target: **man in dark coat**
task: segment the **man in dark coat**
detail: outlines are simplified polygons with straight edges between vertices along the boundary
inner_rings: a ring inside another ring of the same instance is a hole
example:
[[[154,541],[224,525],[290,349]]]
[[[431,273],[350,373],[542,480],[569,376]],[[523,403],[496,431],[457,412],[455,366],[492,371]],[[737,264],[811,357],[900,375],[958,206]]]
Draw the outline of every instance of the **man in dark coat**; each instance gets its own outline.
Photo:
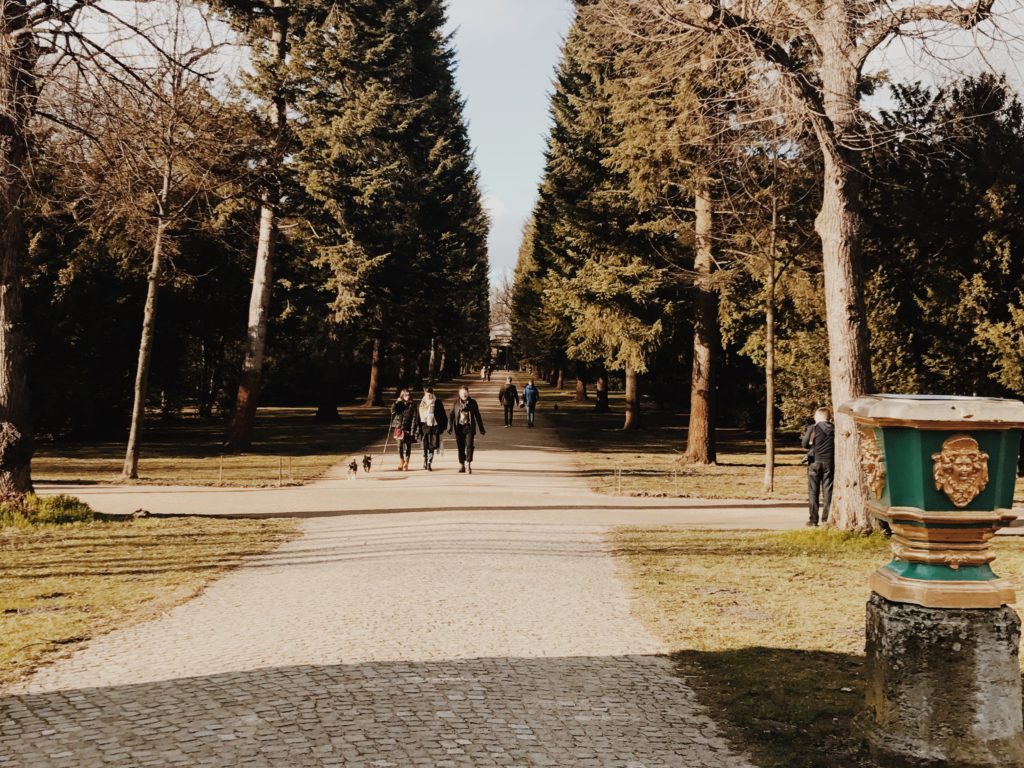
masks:
[[[498,398],[503,407],[504,413],[504,427],[511,427],[513,418],[514,408],[519,405],[520,399],[518,391],[514,384],[511,376],[509,376],[506,382],[499,391]]]
[[[455,434],[460,465],[459,472],[472,474],[471,466],[474,456],[474,446],[477,429],[482,436],[486,434],[479,407],[476,401],[470,397],[468,387],[462,386],[449,416],[448,425],[448,434]]]
[[[835,467],[835,429],[831,419],[831,411],[823,406],[815,412],[813,424],[805,428],[802,439],[802,446],[809,451],[810,462],[808,469],[809,514],[808,526],[815,526],[819,525],[819,495],[823,496],[823,507],[821,511],[820,522],[827,524],[833,490]]]

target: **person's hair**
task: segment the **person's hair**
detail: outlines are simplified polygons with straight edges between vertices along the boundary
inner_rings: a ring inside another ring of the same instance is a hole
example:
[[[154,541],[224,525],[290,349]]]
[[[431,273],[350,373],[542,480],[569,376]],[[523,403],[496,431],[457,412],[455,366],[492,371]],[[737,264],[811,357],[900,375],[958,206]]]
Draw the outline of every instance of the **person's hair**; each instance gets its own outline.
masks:
[[[529,384],[533,385],[534,383],[534,379],[531,378],[529,381]]]
[[[425,394],[429,394],[433,395],[434,391],[433,387],[427,387],[425,390]]]
[[[399,394],[399,399],[401,399],[407,396],[411,396],[410,390],[406,389],[402,389]]]
[[[509,383],[511,384],[513,380],[513,377],[509,376],[507,378],[507,383]]]
[[[831,409],[825,406],[817,408],[815,412],[816,417],[820,415],[824,417],[827,420],[831,420],[832,416]]]

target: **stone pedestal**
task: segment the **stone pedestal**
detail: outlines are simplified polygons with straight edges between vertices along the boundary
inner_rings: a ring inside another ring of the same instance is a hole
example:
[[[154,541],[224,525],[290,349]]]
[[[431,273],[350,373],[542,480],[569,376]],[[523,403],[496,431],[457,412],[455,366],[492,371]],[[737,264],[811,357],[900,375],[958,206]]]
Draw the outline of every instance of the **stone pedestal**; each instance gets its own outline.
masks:
[[[862,723],[876,762],[884,768],[1024,768],[1024,731],[1021,704],[1021,672],[1018,659],[1021,624],[1017,614],[1009,606],[987,609],[946,609],[894,602],[873,593],[867,606],[867,713]]]

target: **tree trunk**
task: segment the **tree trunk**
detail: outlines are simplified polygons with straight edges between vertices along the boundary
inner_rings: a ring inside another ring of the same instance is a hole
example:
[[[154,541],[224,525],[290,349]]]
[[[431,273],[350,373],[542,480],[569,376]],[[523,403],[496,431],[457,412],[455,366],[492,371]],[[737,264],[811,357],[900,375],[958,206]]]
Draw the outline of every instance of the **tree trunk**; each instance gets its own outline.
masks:
[[[162,249],[167,223],[162,216],[158,221],[152,255],[151,267],[147,281],[147,292],[137,364],[130,429],[122,475],[125,479],[137,479],[141,439],[145,415],[145,409],[148,392],[148,383],[155,330],[159,285],[162,269]],[[169,173],[164,180],[166,193],[170,178]]]
[[[269,184],[262,194],[258,246],[248,315],[246,349],[233,418],[227,441],[229,449],[237,451],[246,450],[251,446],[259,395],[262,383],[277,231],[277,207],[280,201],[280,191],[275,181]],[[287,58],[289,23],[289,12],[287,0],[273,0],[273,6],[275,23],[271,35],[271,43],[278,67],[282,70]],[[272,100],[270,118],[276,132],[276,162],[281,163],[287,150],[285,134],[287,122],[287,105],[283,87],[279,87]]]
[[[609,376],[607,370],[602,366],[595,382],[595,412],[608,412],[610,407],[609,404]]]
[[[382,405],[382,401],[380,377],[380,372],[382,356],[382,345],[381,341],[378,337],[373,343],[369,383],[368,392],[364,407],[373,407]]]
[[[28,10],[21,0],[6,0],[0,8],[0,495],[30,492],[32,488],[31,471],[33,439],[26,365],[27,352],[22,310],[22,271],[27,256],[23,221],[23,197],[28,145],[27,128],[34,96],[35,44],[34,35],[25,33]]]
[[[765,312],[766,334],[765,351],[766,355],[765,368],[765,390],[766,394],[765,423],[765,459],[764,492],[770,494],[774,492],[775,458],[775,291],[775,259],[769,259]],[[773,213],[773,241],[775,236],[774,231],[774,210]]]
[[[718,310],[717,296],[710,282],[714,266],[713,242],[714,226],[714,211],[710,186],[706,183],[699,183],[695,195],[695,271],[697,275],[695,282],[696,295],[694,325],[694,339],[689,420],[686,451],[679,460],[684,463],[711,465],[716,462],[715,422],[715,401],[714,393],[719,343]]]
[[[582,363],[577,363],[576,369],[575,398],[576,402],[583,402],[589,399],[588,397],[586,379],[586,366]]]
[[[622,429],[626,431],[639,429],[641,425],[640,412],[640,401],[637,371],[633,368],[628,366],[625,371],[625,393],[624,397],[625,417]]]
[[[833,410],[848,401],[872,391],[870,357],[861,265],[862,203],[860,196],[860,157],[856,149],[860,110],[857,98],[859,74],[855,63],[850,60],[846,45],[836,36],[820,39],[822,54],[820,67],[824,108],[828,121],[817,123],[816,129],[823,156],[822,206],[816,221],[816,230],[822,240],[823,270]],[[842,414],[835,414],[835,478],[830,524],[839,529],[869,531],[874,526],[864,506],[860,485],[857,434],[852,418]],[[843,29],[850,22],[841,3],[830,2],[823,7],[824,21],[829,29]]]
[[[564,389],[565,383],[565,375],[564,366],[560,366],[557,371],[555,387],[560,390]]]
[[[822,208],[817,219],[817,230],[822,240],[826,313],[829,341],[829,355],[832,400],[835,408],[872,390],[867,325],[865,315],[862,273],[860,261],[861,217],[857,173],[844,158],[826,153]],[[830,521],[833,526],[845,530],[871,530],[873,523],[863,504],[859,473],[857,433],[851,416],[836,413],[836,457],[834,491]]]

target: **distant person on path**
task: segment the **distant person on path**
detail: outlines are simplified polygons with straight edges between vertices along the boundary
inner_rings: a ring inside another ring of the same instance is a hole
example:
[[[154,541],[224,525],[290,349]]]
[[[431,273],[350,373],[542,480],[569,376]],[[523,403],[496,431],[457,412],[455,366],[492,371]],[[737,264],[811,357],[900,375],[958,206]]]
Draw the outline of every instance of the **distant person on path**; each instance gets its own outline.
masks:
[[[440,448],[441,436],[447,428],[448,418],[443,403],[435,396],[432,388],[427,388],[418,407],[418,414],[424,459],[424,469],[432,472],[432,464],[436,451]]]
[[[535,413],[537,404],[539,400],[539,391],[535,384],[534,380],[530,379],[526,387],[524,388],[522,397],[523,403],[527,413],[527,426],[532,429],[535,425]]]
[[[493,366],[489,363],[486,368],[486,381],[490,382],[492,377],[493,370]]]
[[[411,456],[412,446],[416,441],[416,436],[420,428],[418,410],[411,399],[411,392],[407,389],[403,389],[392,409],[391,418],[391,427],[394,431],[394,436],[399,448],[400,463],[397,471],[408,471]]]
[[[822,407],[815,410],[814,423],[805,428],[802,439],[802,446],[809,451],[810,462],[808,467],[809,518],[807,526],[819,526],[819,495],[823,496],[823,507],[821,511],[820,522],[824,524],[828,522],[834,482],[835,428],[831,420],[831,413],[828,408]]]
[[[448,434],[455,434],[460,465],[459,472],[472,474],[471,466],[474,456],[474,450],[475,436],[478,428],[481,436],[486,434],[478,404],[469,394],[468,388],[464,386],[459,389],[458,397],[449,416],[448,427]]]
[[[520,396],[511,376],[509,376],[506,382],[499,391],[498,398],[503,407],[504,413],[504,426],[507,428],[512,426],[514,409],[520,403]]]

